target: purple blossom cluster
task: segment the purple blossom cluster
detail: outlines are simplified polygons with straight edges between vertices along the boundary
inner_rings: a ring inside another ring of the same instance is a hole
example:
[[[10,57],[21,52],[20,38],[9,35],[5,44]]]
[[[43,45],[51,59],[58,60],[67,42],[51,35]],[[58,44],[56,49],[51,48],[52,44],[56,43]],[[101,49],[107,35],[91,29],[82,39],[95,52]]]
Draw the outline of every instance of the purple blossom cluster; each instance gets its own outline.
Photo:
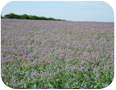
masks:
[[[15,88],[102,88],[107,86],[111,83],[113,78],[114,64],[114,24],[109,22],[83,22],[61,21],[52,21],[32,20],[28,20],[6,19],[2,19],[1,22],[1,61],[2,77],[3,81],[7,86]]]

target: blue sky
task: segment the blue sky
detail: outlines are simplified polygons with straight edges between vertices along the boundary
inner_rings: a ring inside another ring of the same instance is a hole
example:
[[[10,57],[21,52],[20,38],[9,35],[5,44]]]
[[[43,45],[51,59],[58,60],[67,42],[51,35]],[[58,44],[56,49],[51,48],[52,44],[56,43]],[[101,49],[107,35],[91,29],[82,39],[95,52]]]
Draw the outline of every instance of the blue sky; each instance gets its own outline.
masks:
[[[20,14],[24,14],[35,15],[39,16],[52,17],[56,18],[69,20],[72,21],[90,21],[107,22],[114,22],[114,14],[112,9],[111,6],[110,6],[106,3],[102,1],[53,1],[55,2],[51,1],[13,1],[9,3],[4,6],[1,13],[3,14],[1,15],[4,15],[13,12],[11,13]]]

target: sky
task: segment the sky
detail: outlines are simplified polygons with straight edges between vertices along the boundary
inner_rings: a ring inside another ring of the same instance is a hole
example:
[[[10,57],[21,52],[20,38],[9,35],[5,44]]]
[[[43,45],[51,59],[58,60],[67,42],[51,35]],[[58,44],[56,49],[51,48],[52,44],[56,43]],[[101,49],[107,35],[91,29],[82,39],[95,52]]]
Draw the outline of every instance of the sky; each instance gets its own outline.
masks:
[[[20,14],[24,14],[40,16],[51,17],[59,19],[63,19],[71,21],[88,21],[105,22],[114,22],[114,13],[111,6],[108,4],[102,1],[14,1],[7,3],[3,8],[1,13],[3,16],[10,13]]]

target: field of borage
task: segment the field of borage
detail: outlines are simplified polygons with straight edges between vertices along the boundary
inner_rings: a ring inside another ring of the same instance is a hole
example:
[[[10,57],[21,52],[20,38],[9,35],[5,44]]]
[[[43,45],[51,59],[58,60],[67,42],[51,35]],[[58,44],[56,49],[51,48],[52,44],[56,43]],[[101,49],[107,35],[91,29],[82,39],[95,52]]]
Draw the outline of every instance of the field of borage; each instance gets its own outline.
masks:
[[[30,20],[26,20],[6,19],[2,19],[1,22],[1,76],[3,81],[8,87],[15,88],[102,88],[106,87],[111,84],[114,76],[114,23],[96,22],[83,22],[61,21],[52,21]]]

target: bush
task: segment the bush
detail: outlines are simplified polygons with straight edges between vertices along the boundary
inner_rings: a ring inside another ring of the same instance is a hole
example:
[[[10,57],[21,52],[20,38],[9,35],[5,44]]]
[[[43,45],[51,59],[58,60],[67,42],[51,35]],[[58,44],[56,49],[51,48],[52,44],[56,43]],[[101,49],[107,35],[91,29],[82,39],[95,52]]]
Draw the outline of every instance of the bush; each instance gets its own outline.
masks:
[[[26,19],[39,20],[49,20],[60,21],[64,21],[66,20],[56,19],[51,17],[47,18],[43,16],[39,17],[39,16],[32,15],[22,14],[24,15],[19,15],[12,13],[8,14],[7,14],[3,17],[1,15],[1,18],[6,18],[13,19]]]

